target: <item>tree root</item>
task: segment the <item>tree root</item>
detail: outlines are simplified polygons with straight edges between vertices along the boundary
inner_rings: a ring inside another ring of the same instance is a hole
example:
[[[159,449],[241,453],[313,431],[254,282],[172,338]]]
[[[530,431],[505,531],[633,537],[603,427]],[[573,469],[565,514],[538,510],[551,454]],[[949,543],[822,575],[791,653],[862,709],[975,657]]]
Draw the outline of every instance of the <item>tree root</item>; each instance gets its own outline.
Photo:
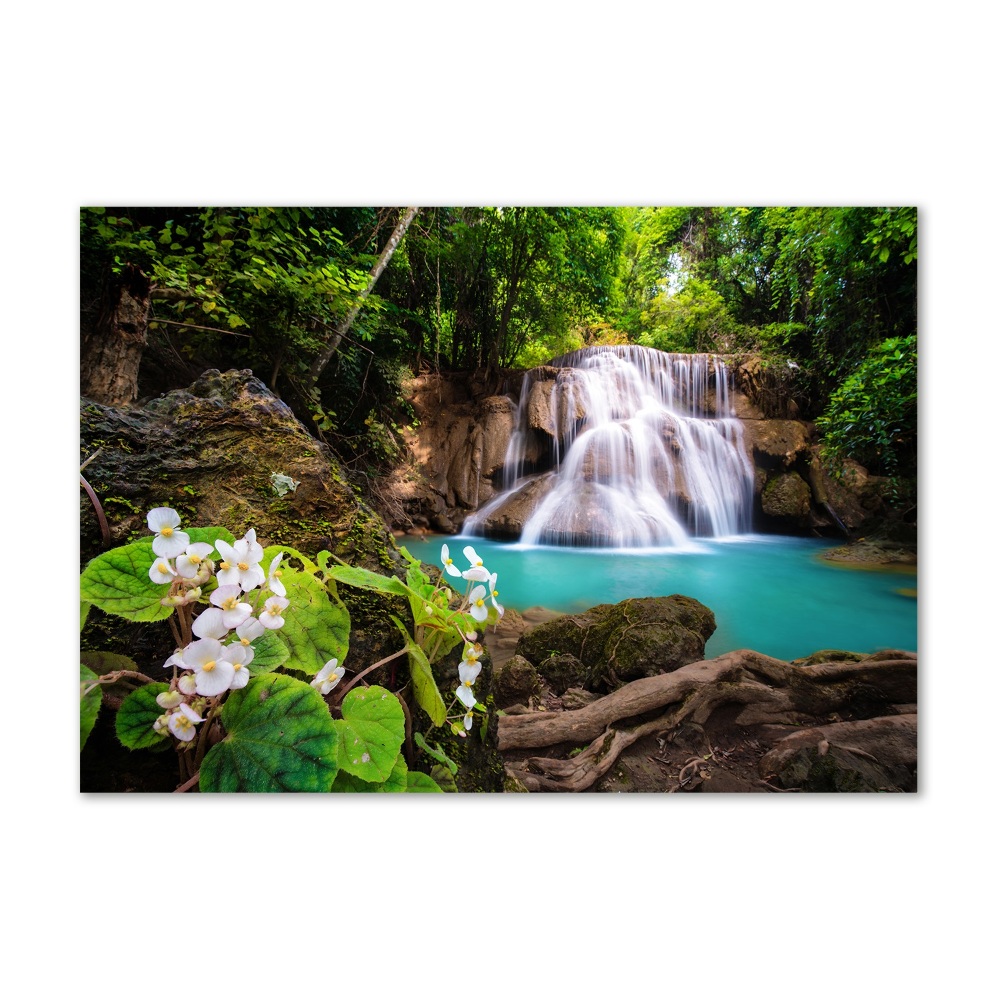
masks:
[[[736,718],[735,725],[799,723],[805,719],[825,716],[849,704],[854,691],[863,690],[870,696],[873,691],[890,703],[916,702],[916,656],[898,651],[884,651],[860,661],[795,665],[749,650],[737,650],[709,660],[698,661],[672,672],[634,681],[576,711],[504,716],[499,720],[499,746],[500,752],[570,743],[590,743],[581,753],[567,760],[532,756],[519,764],[507,763],[508,773],[531,791],[584,791],[607,773],[624,750],[646,734],[668,734],[685,720],[703,725],[718,707],[735,704],[743,706]]]

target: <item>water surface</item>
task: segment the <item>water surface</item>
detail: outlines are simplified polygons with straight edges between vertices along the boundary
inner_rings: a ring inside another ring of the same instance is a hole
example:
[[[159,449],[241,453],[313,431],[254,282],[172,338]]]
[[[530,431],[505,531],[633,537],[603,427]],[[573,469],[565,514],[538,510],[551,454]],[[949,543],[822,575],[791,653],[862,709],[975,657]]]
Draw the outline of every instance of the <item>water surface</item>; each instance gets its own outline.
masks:
[[[430,536],[424,541],[409,537],[400,541],[413,556],[439,566],[441,543],[447,542],[457,565],[464,569],[463,547],[472,544],[490,570],[497,573],[500,599],[505,605],[519,610],[538,605],[563,613],[581,611],[600,603],[616,603],[626,598],[683,594],[698,600],[714,611],[718,628],[707,644],[706,655],[711,657],[735,648],[750,648],[781,659],[794,659],[828,647],[869,653],[888,647],[917,651],[917,601],[898,592],[916,588],[916,570],[855,569],[821,560],[821,553],[835,546],[826,541],[780,536],[747,535],[731,540],[697,540],[697,551],[586,549],[501,543],[478,537]]]

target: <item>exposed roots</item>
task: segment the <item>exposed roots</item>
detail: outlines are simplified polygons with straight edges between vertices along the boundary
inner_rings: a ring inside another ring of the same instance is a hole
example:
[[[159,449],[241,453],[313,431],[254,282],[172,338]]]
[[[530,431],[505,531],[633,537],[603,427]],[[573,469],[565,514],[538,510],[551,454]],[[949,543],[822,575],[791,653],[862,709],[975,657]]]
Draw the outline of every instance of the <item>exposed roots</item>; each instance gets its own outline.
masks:
[[[637,680],[576,711],[544,712],[501,717],[499,727],[500,752],[573,743],[590,745],[570,759],[535,757],[507,765],[508,773],[530,791],[583,791],[594,785],[613,765],[624,749],[648,734],[666,735],[687,720],[703,726],[715,710],[727,704],[743,706],[735,720],[737,725],[802,723],[807,718],[823,717],[848,705],[856,692],[874,693],[889,703],[916,702],[916,657],[908,652],[884,651],[861,661],[795,665],[749,650],[737,650],[709,660],[693,663],[667,674]],[[700,768],[694,768],[691,774],[679,776],[678,788],[688,787],[700,776]]]

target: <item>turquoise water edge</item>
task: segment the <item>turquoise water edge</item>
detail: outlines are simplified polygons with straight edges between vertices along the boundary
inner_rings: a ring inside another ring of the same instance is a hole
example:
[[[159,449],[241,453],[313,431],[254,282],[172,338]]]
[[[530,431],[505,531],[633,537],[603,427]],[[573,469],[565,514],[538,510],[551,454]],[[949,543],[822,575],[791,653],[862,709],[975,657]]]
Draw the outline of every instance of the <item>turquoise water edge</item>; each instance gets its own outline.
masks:
[[[859,569],[821,559],[821,553],[835,547],[828,541],[781,536],[749,535],[727,540],[697,540],[696,551],[586,549],[501,543],[478,537],[448,536],[406,537],[398,543],[421,561],[440,566],[441,543],[447,543],[457,566],[466,567],[462,549],[472,544],[491,572],[498,573],[497,588],[503,605],[519,610],[539,605],[561,613],[579,612],[600,603],[616,603],[627,598],[681,594],[695,598],[714,612],[718,628],[706,645],[706,656],[712,657],[733,649],[748,648],[782,659],[794,659],[822,649],[841,649],[864,653],[890,648],[917,651],[916,569]]]

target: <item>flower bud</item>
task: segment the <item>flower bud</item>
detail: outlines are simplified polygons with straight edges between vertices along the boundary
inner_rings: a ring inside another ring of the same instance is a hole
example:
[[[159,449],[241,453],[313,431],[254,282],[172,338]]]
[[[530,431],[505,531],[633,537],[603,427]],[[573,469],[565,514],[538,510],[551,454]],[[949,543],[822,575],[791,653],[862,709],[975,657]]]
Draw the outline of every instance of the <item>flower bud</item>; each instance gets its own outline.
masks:
[[[175,690],[162,692],[156,696],[156,702],[162,709],[172,709],[177,707],[183,700],[181,693]]]

